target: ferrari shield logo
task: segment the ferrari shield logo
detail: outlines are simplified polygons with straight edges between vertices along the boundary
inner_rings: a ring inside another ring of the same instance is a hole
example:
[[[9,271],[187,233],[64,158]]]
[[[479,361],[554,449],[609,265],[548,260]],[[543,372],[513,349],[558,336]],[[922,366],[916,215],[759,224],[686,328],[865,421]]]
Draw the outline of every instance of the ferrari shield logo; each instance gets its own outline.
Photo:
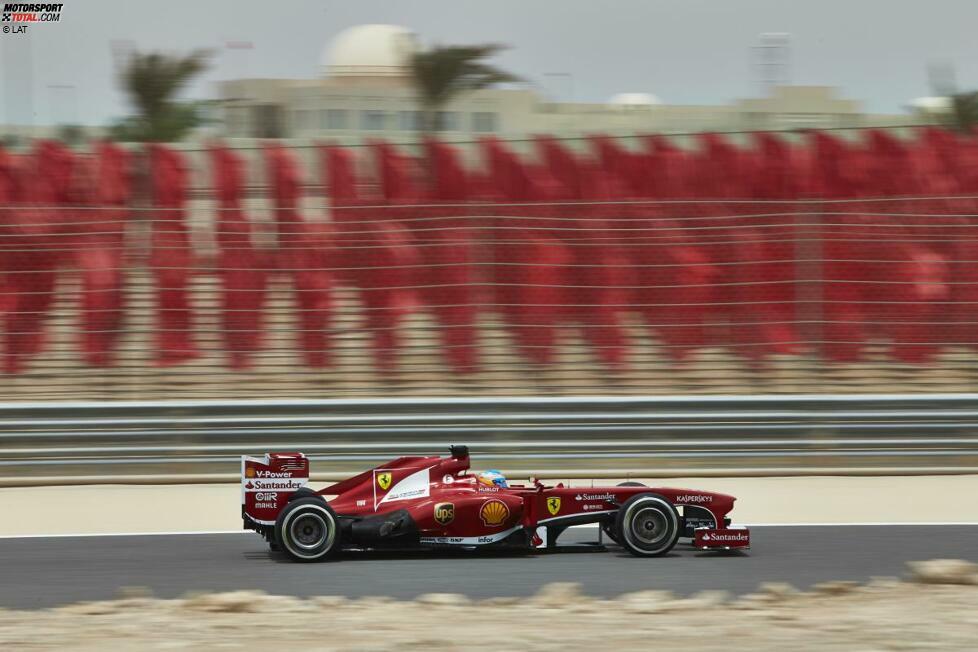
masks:
[[[444,526],[452,522],[454,518],[455,507],[453,503],[438,503],[434,505],[434,518],[437,523]]]
[[[551,515],[555,516],[559,513],[561,506],[561,497],[551,497],[547,499],[547,506],[548,510]]]
[[[377,483],[381,490],[386,491],[391,486],[392,478],[392,474],[388,472],[377,473]]]

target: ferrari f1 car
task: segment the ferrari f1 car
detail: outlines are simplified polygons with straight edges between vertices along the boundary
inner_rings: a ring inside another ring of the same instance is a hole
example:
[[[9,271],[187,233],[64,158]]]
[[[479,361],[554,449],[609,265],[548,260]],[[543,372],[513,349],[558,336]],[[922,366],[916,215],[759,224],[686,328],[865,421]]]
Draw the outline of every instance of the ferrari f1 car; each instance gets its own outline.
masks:
[[[731,526],[728,516],[736,498],[719,493],[669,488],[650,488],[633,482],[610,487],[547,486],[535,480],[526,485],[509,485],[502,479],[469,474],[470,462],[467,446],[452,446],[449,457],[402,457],[315,492],[309,486],[309,460],[301,453],[269,453],[262,458],[242,457],[242,512],[244,527],[262,535],[273,550],[280,550],[298,562],[326,561],[344,549],[469,548],[503,547],[546,551],[558,548],[557,539],[568,526],[596,523],[606,536],[636,556],[653,557],[667,554],[682,537],[701,550],[747,549],[751,545],[748,528]]]

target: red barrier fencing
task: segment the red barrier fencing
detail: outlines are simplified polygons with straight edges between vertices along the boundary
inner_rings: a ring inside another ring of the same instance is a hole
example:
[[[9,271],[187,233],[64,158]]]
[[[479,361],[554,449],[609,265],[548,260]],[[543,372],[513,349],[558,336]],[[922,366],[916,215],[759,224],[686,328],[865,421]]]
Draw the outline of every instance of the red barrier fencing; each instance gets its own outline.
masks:
[[[217,143],[208,148],[209,205],[189,202],[187,155],[163,144],[132,152],[106,142],[83,154],[46,141],[20,154],[0,151],[0,310],[3,364],[0,397],[30,398],[31,386],[11,379],[34,378],[39,398],[71,396],[64,379],[91,378],[99,396],[180,391],[232,397],[276,377],[303,378],[303,392],[375,394],[403,381],[419,393],[553,391],[662,391],[691,391],[683,370],[720,366],[741,379],[746,392],[787,365],[797,370],[792,390],[820,391],[826,370],[870,364],[898,369],[973,369],[978,339],[978,139],[928,128],[906,140],[872,129],[849,141],[820,131],[794,143],[774,134],[756,134],[747,145],[706,133],[685,149],[660,136],[643,139],[639,148],[595,136],[584,154],[551,137],[537,138],[532,155],[517,155],[507,143],[488,138],[481,145],[482,166],[465,168],[456,147],[430,140],[417,158],[383,142],[356,150],[323,146],[318,159],[328,210],[310,210],[300,182],[303,170],[293,151],[272,143],[259,152],[266,190],[262,207],[246,196],[242,154]],[[975,389],[972,371],[961,371],[939,389]],[[368,156],[377,191],[367,194],[356,164]],[[643,388],[642,374],[651,370],[665,377]],[[418,358],[425,373],[412,378]]]

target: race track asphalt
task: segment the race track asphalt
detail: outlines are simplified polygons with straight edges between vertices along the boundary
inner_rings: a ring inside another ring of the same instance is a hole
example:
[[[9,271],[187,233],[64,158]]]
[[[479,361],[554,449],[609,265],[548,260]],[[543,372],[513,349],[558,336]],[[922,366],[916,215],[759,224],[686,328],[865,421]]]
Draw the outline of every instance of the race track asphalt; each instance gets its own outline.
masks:
[[[960,558],[978,562],[978,525],[891,525],[883,526],[832,526],[758,527],[752,531],[753,547],[749,553],[701,553],[681,544],[666,558],[638,559],[615,547],[605,552],[552,553],[531,555],[450,553],[348,553],[335,563],[297,564],[269,551],[261,538],[251,533],[136,536],[103,536],[0,539],[0,608],[43,608],[73,602],[118,597],[120,587],[148,587],[157,597],[170,598],[192,591],[259,589],[274,594],[409,597],[432,592],[464,593],[474,598],[531,595],[545,584],[558,581],[579,581],[587,594],[608,597],[635,590],[666,589],[683,595],[706,589],[722,589],[738,594],[751,592],[763,581],[788,582],[801,589],[828,580],[867,580],[874,576],[904,576],[906,561],[939,558]],[[569,540],[595,540],[596,528],[575,528],[564,535]]]

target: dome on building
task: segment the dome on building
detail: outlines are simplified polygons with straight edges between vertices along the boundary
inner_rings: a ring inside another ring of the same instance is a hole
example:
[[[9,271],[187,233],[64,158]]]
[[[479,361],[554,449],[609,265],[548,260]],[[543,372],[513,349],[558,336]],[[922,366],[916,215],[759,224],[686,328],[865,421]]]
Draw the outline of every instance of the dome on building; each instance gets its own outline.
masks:
[[[620,93],[615,95],[609,99],[608,104],[623,107],[649,107],[655,105],[661,104],[660,100],[654,95],[647,93],[633,93]]]
[[[942,96],[926,96],[917,98],[910,102],[910,107],[915,110],[923,112],[941,112],[950,110],[952,107],[952,101],[950,97]]]
[[[410,56],[418,48],[415,34],[404,27],[382,24],[368,24],[352,27],[342,32],[325,48],[320,62],[324,73],[330,76],[398,76],[406,74]]]

